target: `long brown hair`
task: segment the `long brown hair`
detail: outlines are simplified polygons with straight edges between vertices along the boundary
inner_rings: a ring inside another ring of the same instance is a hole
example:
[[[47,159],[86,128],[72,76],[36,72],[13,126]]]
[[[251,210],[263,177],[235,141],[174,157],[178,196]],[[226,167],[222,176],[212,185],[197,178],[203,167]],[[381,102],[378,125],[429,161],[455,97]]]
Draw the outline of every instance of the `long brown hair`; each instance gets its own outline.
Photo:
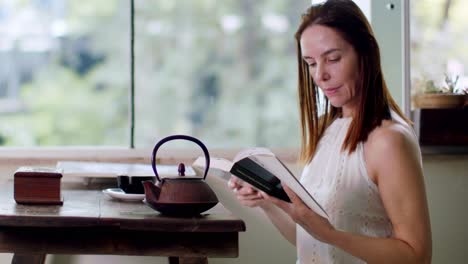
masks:
[[[309,68],[302,56],[300,41],[303,31],[308,27],[314,25],[322,25],[333,29],[340,33],[343,38],[352,45],[357,54],[359,66],[359,79],[356,87],[358,102],[358,110],[353,114],[353,118],[342,146],[342,150],[351,153],[356,150],[358,143],[366,141],[369,134],[374,128],[381,125],[382,120],[391,120],[391,109],[399,115],[407,122],[411,123],[404,115],[390,94],[383,76],[381,65],[380,52],[376,39],[370,25],[359,7],[352,0],[329,0],[321,4],[311,6],[302,17],[301,22],[295,36],[297,48],[298,76],[298,92],[300,113],[302,140],[300,158],[301,162],[309,162],[315,153],[317,145],[326,128],[338,117],[342,116],[342,109],[331,106],[327,98],[319,95],[318,88],[309,72]],[[324,114],[319,118],[318,107],[321,103]]]

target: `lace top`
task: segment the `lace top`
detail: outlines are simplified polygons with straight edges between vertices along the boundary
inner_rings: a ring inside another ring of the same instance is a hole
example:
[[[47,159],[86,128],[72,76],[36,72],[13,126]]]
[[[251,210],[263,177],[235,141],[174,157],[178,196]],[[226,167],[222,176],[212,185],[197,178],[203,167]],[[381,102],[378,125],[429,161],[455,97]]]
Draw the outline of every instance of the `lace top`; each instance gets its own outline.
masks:
[[[301,178],[301,182],[323,207],[329,216],[330,222],[336,229],[363,235],[378,237],[390,237],[392,233],[392,227],[382,203],[377,186],[368,176],[363,153],[363,144],[359,143],[356,150],[352,154],[340,151],[352,118],[338,118],[327,129],[319,142],[316,153],[312,161],[304,168]],[[317,263],[363,263],[365,262],[335,247],[317,240],[304,230],[301,226],[297,224],[297,238],[298,262],[302,264]],[[417,142],[413,130],[398,116],[392,114],[392,118],[398,123],[402,124],[413,140]]]

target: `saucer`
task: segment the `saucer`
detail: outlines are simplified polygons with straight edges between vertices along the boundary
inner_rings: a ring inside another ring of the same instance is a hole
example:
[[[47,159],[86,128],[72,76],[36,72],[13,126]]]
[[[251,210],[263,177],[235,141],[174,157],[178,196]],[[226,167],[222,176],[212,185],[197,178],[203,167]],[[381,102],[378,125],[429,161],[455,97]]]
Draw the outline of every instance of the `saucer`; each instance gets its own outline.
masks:
[[[118,188],[111,188],[103,190],[103,193],[111,197],[112,198],[124,201],[141,201],[145,198],[145,194],[131,194],[125,193],[122,189]]]

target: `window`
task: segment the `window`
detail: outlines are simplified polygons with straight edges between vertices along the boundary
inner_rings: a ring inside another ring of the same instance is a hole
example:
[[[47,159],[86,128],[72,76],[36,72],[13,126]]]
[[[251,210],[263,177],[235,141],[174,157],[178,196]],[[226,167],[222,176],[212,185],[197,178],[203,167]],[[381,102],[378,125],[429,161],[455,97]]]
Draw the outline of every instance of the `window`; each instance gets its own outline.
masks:
[[[297,70],[295,53],[294,34],[301,14],[311,2],[274,0],[262,1],[172,1],[138,1],[135,9],[136,27],[136,133],[135,141],[137,146],[153,145],[156,138],[177,133],[190,134],[200,138],[211,147],[223,148],[253,146],[285,147],[299,146],[299,128],[296,89]]]
[[[135,109],[135,141],[138,148],[152,146],[155,140],[164,136],[177,133],[191,134],[202,139],[212,147],[236,147],[258,145],[277,147],[297,145],[299,136],[297,119],[295,48],[293,35],[300,15],[310,2],[302,1],[287,2],[278,0],[260,1],[179,1],[135,1]],[[128,146],[129,130],[130,45],[130,2],[121,0],[91,1],[66,0],[17,1],[11,0],[0,3],[0,31],[3,37],[0,41],[0,146],[62,146],[85,145]]]
[[[96,1],[60,0],[37,0],[19,1],[12,0],[0,2],[0,100],[0,146],[52,146],[87,145],[128,145],[128,126],[129,40],[129,1],[117,0]]]
[[[433,81],[436,86],[445,86],[445,79],[446,75],[450,78],[454,79],[459,78],[456,89],[460,90],[464,88],[468,87],[468,77],[465,72],[465,66],[468,65],[468,52],[465,47],[468,46],[468,19],[464,11],[468,6],[468,1],[436,0],[422,0],[420,1],[411,1],[411,63],[412,93],[420,92],[426,85],[428,81]]]

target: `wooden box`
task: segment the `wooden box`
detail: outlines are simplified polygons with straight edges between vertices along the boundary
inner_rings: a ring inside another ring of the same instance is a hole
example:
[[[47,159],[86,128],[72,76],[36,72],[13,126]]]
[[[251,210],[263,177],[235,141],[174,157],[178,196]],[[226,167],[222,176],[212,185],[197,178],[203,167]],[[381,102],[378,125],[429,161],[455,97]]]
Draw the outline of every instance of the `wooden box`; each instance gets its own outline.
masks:
[[[35,204],[58,205],[63,205],[63,199],[61,193],[61,184],[62,172],[60,169],[39,167],[20,167],[14,174],[14,198],[17,203],[22,204]]]

